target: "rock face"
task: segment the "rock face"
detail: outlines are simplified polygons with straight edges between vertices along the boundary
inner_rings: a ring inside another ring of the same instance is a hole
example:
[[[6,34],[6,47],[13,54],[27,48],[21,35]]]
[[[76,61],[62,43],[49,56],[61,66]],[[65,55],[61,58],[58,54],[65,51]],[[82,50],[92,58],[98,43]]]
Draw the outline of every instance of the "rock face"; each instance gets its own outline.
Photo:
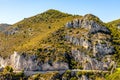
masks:
[[[16,70],[41,70],[41,68],[42,67],[38,66],[38,63],[35,59],[37,58],[34,56],[27,57],[29,56],[22,54],[23,55],[19,55],[17,52],[13,52],[15,53],[9,57],[11,58],[5,58],[7,59],[0,58],[1,60],[0,59],[1,62],[0,63],[1,67],[4,67],[8,65],[13,67],[15,71]]]
[[[42,70],[46,70],[44,71],[49,70],[54,70],[52,71],[57,70],[65,70],[69,69],[68,64],[63,62],[59,62],[61,63],[53,63],[51,67],[51,65],[47,63],[42,65]]]
[[[21,69],[28,70],[41,70],[41,68],[42,67],[38,66],[38,62],[36,60],[36,56],[30,56],[30,57],[26,55],[22,54],[22,55],[17,54],[17,52],[14,52],[13,56],[12,54],[10,58],[11,64],[15,70],[23,70]]]
[[[12,66],[14,70],[20,71],[21,70],[29,71],[42,70],[46,70],[44,71],[49,70],[63,70],[68,69],[68,64],[66,63],[61,62],[57,63],[59,62],[54,63],[51,65],[47,63],[41,64],[40,63],[37,59],[37,57],[33,55],[31,56],[24,54],[21,55],[16,52],[13,52],[15,53],[8,58],[4,59],[1,57],[0,58],[0,67],[3,68],[6,66]]]
[[[83,28],[89,30],[90,35],[92,32],[92,34],[100,32],[110,34],[110,31],[104,26],[100,25],[96,22],[92,20],[89,20],[89,16],[92,16],[90,15],[86,15],[81,19],[77,19],[70,22],[66,23],[66,27],[69,28]]]
[[[101,58],[101,60],[98,60],[97,57],[95,57],[93,58],[83,52],[81,52],[78,50],[72,50],[72,55],[76,61],[80,63],[84,70],[106,70],[111,67],[112,67],[113,64],[114,66],[114,61],[113,61],[109,58],[112,56],[106,56],[105,58]],[[102,55],[102,54],[101,53],[101,55]],[[105,59],[106,59],[106,60],[105,61]]]
[[[113,66],[114,65],[114,61],[111,60],[110,57],[114,52],[115,51],[113,45],[112,47],[112,42],[110,34],[111,32],[104,26],[100,24],[104,24],[101,22],[97,23],[99,22],[94,21],[94,19],[96,19],[94,15],[93,17],[93,21],[92,19],[88,19],[92,16],[90,15],[86,15],[81,19],[77,19],[67,23],[66,25],[67,31],[68,29],[66,36],[65,35],[66,40],[72,43],[73,47],[73,49],[71,51],[73,58],[74,56],[75,61],[79,62],[80,66],[82,66],[83,69],[88,70],[106,70]],[[77,30],[77,34],[76,32]]]

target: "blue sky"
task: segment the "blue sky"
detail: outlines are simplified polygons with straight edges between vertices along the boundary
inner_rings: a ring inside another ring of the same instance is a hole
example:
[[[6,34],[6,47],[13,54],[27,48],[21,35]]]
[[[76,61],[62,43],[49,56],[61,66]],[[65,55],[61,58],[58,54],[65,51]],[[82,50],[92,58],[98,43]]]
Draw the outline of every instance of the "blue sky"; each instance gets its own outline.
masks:
[[[97,16],[102,20],[105,22],[108,22],[112,20],[119,19],[120,17],[120,0],[0,0],[0,23],[7,23],[12,24],[17,22],[23,19],[28,17],[33,16],[40,13],[45,11],[49,9],[55,9],[59,10],[63,12],[74,14],[84,15],[90,13],[91,13]]]

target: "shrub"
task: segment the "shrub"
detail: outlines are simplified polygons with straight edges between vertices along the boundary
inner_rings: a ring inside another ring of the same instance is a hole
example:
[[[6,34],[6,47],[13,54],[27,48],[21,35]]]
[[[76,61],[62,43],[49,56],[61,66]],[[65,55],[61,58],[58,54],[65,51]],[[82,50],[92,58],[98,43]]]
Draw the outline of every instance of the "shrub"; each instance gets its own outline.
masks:
[[[70,80],[78,80],[76,77],[72,77]]]
[[[79,65],[78,68],[79,69],[83,69],[83,66]]]
[[[13,72],[13,68],[10,66],[6,66],[3,71],[3,72],[7,73],[5,72]]]
[[[77,72],[77,74],[80,78],[82,76],[82,72]]]
[[[117,71],[107,77],[106,80],[120,80],[120,71]]]

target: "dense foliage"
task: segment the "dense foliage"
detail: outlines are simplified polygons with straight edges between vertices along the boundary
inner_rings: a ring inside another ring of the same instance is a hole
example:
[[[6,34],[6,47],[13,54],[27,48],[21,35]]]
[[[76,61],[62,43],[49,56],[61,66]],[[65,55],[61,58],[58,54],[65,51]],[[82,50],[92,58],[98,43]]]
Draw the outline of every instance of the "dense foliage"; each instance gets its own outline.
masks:
[[[112,74],[106,77],[108,78],[105,79],[110,80],[120,80],[120,69],[117,70]]]
[[[110,22],[106,24],[107,26],[111,31],[112,39],[113,39],[113,43],[115,47],[116,51],[114,55],[114,59],[115,59],[119,67],[120,63],[120,30],[119,26],[120,22],[120,18],[119,20],[117,20]]]

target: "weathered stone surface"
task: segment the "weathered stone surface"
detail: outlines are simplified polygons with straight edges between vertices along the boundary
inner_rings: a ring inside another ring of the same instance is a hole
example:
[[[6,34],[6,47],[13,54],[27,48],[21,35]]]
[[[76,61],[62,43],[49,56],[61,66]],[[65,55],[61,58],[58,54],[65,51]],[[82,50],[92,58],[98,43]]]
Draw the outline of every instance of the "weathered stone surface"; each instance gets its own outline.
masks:
[[[37,61],[35,59],[34,61],[34,56],[32,56],[20,55],[16,52],[14,52],[14,54],[10,56],[10,58],[3,59],[1,56],[0,61],[0,63],[1,67],[10,66],[11,66],[15,69],[13,70],[41,70],[41,67],[39,66]]]
[[[65,38],[69,41],[73,43],[75,45],[79,46],[79,45],[84,47],[84,48],[88,49],[89,45],[90,47],[90,42],[83,37],[79,38],[77,38],[73,36],[66,35]]]
[[[54,70],[52,71],[57,70],[65,70],[69,69],[68,64],[63,62],[57,63],[59,62],[56,62],[51,65],[47,63],[43,64],[42,66],[42,70],[46,70],[44,71],[49,70]]]
[[[33,55],[31,56],[24,54],[20,55],[16,52],[14,52],[14,54],[9,57],[11,58],[2,59],[4,58],[0,57],[0,67],[3,68],[6,66],[11,66],[15,69],[13,70],[19,70],[17,71],[23,70],[27,71],[42,70],[65,70],[69,68],[67,63],[61,62],[55,62],[51,65],[47,63],[42,64],[38,64],[40,63],[36,60],[36,56]]]
[[[99,53],[99,55],[103,55],[110,54],[114,53],[114,47],[113,46],[109,46],[106,44],[96,44],[94,48],[95,48],[95,54]]]
[[[94,34],[95,33],[99,33],[97,32],[109,34],[112,33],[104,26],[102,26],[95,22],[92,22],[91,25],[90,33]]]
[[[99,24],[96,22],[92,20],[89,20],[89,16],[91,15],[86,15],[81,19],[76,19],[72,21],[67,23],[66,26],[68,28],[83,28],[88,29],[90,34],[92,33],[93,34],[100,32],[101,33],[105,33],[110,34],[110,31],[104,26],[100,24]],[[95,17],[95,16],[94,15],[94,17]]]
[[[81,52],[78,50],[72,50],[72,55],[76,61],[80,63],[81,65],[82,63],[81,67],[82,65],[83,69],[88,70],[106,70],[114,65],[114,60],[113,62],[110,58],[105,61],[104,58],[101,58],[101,60],[97,60],[98,57],[95,57],[93,58],[89,56],[83,52]]]
[[[71,22],[68,22],[65,26],[68,28],[72,28],[73,26]]]
[[[114,61],[111,60],[111,58],[107,59],[107,60],[104,58],[105,56],[113,54],[115,51],[114,47],[112,45],[110,33],[111,33],[106,27],[102,25],[104,23],[100,22],[96,22],[99,18],[96,17],[96,16],[90,14],[86,15],[83,18],[74,20],[68,23],[71,23],[70,27],[68,26],[70,25],[66,26],[70,28],[77,28],[78,30],[78,27],[80,31],[79,32],[81,33],[75,34],[73,33],[72,35],[68,32],[65,37],[67,41],[71,42],[73,45],[74,46],[80,46],[76,49],[73,49],[71,50],[72,54],[73,58],[74,56],[75,61],[79,62],[80,66],[84,67],[83,68],[83,69],[88,70],[106,70],[113,66],[114,65]],[[84,28],[84,33],[82,33],[82,31]],[[74,32],[74,29],[73,30],[72,32]],[[93,20],[97,20],[95,21]]]

